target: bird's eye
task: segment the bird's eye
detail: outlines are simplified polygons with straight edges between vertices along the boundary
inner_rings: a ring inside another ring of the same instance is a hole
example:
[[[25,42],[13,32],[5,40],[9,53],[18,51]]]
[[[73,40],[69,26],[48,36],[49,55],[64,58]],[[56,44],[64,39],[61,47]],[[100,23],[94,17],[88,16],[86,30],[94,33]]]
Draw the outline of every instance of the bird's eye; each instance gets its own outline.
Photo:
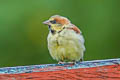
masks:
[[[56,20],[49,21],[53,24],[57,23],[56,22]]]

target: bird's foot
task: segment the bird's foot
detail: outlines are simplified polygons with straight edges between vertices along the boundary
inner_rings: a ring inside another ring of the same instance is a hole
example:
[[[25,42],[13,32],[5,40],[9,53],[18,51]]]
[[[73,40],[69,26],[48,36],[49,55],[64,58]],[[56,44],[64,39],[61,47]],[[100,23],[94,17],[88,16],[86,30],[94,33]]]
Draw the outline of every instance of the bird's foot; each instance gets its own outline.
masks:
[[[73,65],[76,63],[74,62],[67,62],[68,64]]]
[[[65,64],[74,65],[79,63],[83,61],[77,61],[67,62],[59,61],[58,64]]]
[[[65,64],[66,62],[59,61],[58,64]]]

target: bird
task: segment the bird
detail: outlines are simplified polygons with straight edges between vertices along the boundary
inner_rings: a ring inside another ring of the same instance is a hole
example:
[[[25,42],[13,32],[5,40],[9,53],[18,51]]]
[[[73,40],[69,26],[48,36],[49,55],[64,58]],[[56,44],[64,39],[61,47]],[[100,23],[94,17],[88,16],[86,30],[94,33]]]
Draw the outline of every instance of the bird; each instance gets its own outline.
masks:
[[[47,36],[48,49],[50,54],[54,60],[58,61],[58,64],[70,63],[74,63],[83,61],[84,52],[85,52],[84,38],[81,31],[78,27],[71,23],[71,22],[68,18],[58,15],[54,15],[52,16],[47,20],[42,23],[46,25],[47,25],[49,29],[48,38]]]

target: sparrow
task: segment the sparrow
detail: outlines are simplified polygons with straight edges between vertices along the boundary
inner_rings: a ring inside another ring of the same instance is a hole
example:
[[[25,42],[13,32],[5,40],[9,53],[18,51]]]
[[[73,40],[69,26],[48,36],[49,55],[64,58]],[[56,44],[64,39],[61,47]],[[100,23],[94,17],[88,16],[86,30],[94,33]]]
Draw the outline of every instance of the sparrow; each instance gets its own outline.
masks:
[[[57,60],[59,62],[57,63],[63,64],[61,63],[71,62],[75,63],[76,62],[83,61],[84,52],[85,50],[84,39],[82,33],[78,27],[71,23],[69,19],[65,17],[59,15],[55,15],[51,17],[50,16],[49,20],[43,22],[43,24],[44,24],[48,25],[49,31],[48,38],[47,36],[48,48],[49,52],[53,59]]]

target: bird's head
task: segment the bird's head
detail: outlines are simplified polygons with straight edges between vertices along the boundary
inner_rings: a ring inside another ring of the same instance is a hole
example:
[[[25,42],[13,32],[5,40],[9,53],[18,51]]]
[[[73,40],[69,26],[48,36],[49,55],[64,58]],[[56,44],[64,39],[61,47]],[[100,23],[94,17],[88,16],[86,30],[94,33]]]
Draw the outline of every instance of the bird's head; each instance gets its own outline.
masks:
[[[50,31],[53,33],[61,31],[65,28],[66,25],[70,24],[70,21],[65,17],[63,17],[59,15],[55,15],[51,17],[50,16],[49,20],[43,22],[43,24],[49,25],[48,26]]]

